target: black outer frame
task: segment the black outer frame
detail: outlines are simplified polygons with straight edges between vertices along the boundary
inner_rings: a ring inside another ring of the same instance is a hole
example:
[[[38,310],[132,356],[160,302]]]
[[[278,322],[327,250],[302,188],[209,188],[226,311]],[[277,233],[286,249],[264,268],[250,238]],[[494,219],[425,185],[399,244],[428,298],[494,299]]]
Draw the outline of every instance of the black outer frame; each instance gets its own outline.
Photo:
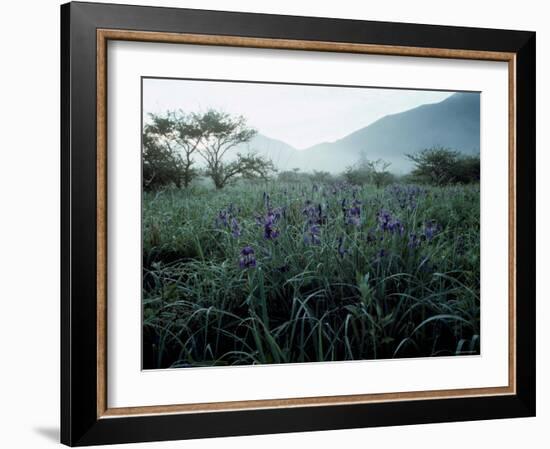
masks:
[[[535,63],[535,32],[272,15],[73,2],[61,6],[61,442],[70,446],[322,430],[535,416]],[[511,52],[516,53],[516,140],[517,216],[516,341],[517,395],[405,401],[380,403],[253,410],[108,418],[97,418],[96,273],[96,32],[97,28],[224,35],[420,47]]]

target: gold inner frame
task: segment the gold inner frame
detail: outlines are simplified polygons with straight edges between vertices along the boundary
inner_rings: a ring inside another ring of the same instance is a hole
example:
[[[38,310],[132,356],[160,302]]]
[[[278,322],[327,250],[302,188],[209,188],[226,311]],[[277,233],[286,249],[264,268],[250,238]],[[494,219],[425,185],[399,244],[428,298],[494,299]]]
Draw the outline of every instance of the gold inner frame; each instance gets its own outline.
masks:
[[[242,37],[234,36],[166,33],[109,29],[97,29],[97,225],[97,418],[111,418],[120,416],[211,412],[236,410],[338,405],[395,401],[509,395],[516,394],[516,257],[515,253],[516,235],[516,142],[515,138],[516,120],[515,100],[516,90],[516,54],[501,52],[347,43]],[[509,77],[509,202],[509,314],[508,386],[495,387],[350,395],[239,401],[187,404],[108,408],[107,395],[107,182],[107,44],[109,40],[150,42],[296,50],[439,58],[482,60],[507,62]]]

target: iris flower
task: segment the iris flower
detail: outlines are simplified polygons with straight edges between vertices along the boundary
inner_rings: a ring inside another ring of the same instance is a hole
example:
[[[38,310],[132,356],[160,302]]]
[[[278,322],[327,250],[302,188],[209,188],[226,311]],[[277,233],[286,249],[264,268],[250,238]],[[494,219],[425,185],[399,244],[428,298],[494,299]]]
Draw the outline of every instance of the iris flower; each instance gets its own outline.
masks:
[[[389,212],[384,210],[380,210],[377,214],[379,229],[386,232],[395,233],[399,233],[401,236],[404,232],[404,225],[397,219],[393,218]]]
[[[249,246],[245,246],[240,252],[239,265],[241,269],[253,268],[256,267],[256,263],[255,254],[253,248]]]
[[[241,229],[239,224],[236,218],[233,217],[231,221],[231,230],[233,237],[235,237],[236,238],[241,236]]]
[[[304,243],[308,244],[309,245],[316,245],[321,243],[320,236],[320,227],[315,224],[310,226],[307,230],[304,235]]]
[[[436,222],[433,220],[431,220],[424,224],[424,234],[425,238],[429,241],[433,239],[433,237],[437,234],[438,230],[438,226]]]

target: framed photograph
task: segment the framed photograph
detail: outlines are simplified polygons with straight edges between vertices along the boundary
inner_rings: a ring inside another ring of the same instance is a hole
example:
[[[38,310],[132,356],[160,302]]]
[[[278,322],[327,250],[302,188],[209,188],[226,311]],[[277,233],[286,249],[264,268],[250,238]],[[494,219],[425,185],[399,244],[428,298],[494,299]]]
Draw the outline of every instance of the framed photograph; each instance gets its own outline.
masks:
[[[71,446],[535,416],[535,36],[533,32],[71,2],[61,7],[62,161],[61,440]]]

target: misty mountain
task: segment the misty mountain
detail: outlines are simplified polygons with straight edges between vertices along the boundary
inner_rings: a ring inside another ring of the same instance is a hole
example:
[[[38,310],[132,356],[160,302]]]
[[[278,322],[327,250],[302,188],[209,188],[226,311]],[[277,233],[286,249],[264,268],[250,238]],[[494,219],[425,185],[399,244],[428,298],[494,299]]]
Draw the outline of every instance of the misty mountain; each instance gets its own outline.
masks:
[[[249,142],[240,145],[231,150],[233,157],[237,152],[246,153],[253,152],[257,154],[271,159],[276,166],[280,169],[283,170],[292,168],[295,160],[299,152],[296,148],[282,141],[268,137],[259,133],[258,133]]]
[[[362,153],[370,160],[381,158],[391,163],[390,170],[397,173],[408,172],[413,166],[404,155],[437,145],[448,147],[469,154],[478,154],[480,146],[480,95],[476,93],[457,93],[438,103],[427,104],[399,113],[386,116],[365,127],[360,129],[337,141],[318,144],[304,150],[297,150],[284,142],[258,134],[253,140],[233,151],[254,151],[271,159],[281,171],[297,167],[304,171],[321,170],[336,173],[341,172],[358,161]]]

